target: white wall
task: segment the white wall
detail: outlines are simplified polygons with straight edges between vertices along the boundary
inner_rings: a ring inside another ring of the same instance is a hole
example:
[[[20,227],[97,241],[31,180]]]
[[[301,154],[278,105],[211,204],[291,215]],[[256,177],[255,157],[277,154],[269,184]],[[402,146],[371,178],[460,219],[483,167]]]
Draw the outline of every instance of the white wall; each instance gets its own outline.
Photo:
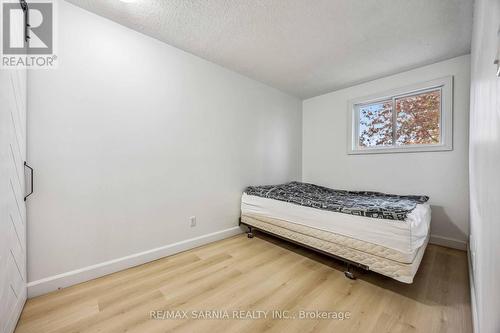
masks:
[[[301,101],[295,98],[66,3],[60,1],[59,12],[59,66],[57,70],[31,71],[29,79],[29,125],[28,159],[35,169],[35,193],[28,204],[29,216],[29,282],[195,237],[238,226],[240,194],[246,185],[284,182],[300,178],[301,116]],[[197,216],[197,227],[190,228],[188,218],[193,215]]]
[[[468,232],[468,114],[469,104],[469,56],[463,56],[453,59],[316,97],[303,101],[303,181],[320,184],[335,188],[354,190],[370,190],[401,194],[429,194],[433,212],[431,230],[433,241],[465,249]],[[454,106],[453,135],[454,147],[453,151],[438,152],[347,155],[347,110],[348,100],[442,77],[454,75]]]
[[[500,153],[500,78],[495,77],[496,67],[493,63],[497,51],[498,43],[497,32],[500,26],[500,2],[496,0],[476,0],[475,4],[471,67],[470,152],[470,198],[471,210],[470,214],[471,232],[470,246],[473,269],[473,284],[475,291],[479,329],[477,332],[486,333],[500,332],[500,319],[499,315],[500,303],[499,293],[500,269]]]

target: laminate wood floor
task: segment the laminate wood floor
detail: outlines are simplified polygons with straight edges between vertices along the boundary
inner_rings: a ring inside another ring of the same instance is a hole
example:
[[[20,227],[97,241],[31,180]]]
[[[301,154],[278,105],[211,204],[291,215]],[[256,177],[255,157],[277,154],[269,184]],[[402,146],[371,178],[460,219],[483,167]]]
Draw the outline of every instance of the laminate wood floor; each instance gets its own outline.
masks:
[[[338,261],[269,236],[258,234],[252,239],[240,235],[32,299],[27,301],[16,330],[17,333],[72,332],[260,332],[392,332],[471,332],[471,315],[466,252],[429,245],[413,284],[407,285],[372,272],[358,272],[358,280],[348,280],[343,275],[344,266]],[[305,319],[299,317],[307,314],[311,318]],[[210,316],[223,319],[199,318]],[[317,318],[320,314],[330,319]]]

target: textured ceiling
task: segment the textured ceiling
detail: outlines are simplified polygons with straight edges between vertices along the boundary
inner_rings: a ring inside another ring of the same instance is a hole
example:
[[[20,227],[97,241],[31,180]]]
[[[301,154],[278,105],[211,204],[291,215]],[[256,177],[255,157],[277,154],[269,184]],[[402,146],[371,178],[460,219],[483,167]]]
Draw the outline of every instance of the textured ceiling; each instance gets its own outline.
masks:
[[[118,0],[67,0],[74,4],[186,51],[302,98],[309,97],[453,57],[469,53],[472,27],[472,0],[137,0],[130,3],[124,3]]]

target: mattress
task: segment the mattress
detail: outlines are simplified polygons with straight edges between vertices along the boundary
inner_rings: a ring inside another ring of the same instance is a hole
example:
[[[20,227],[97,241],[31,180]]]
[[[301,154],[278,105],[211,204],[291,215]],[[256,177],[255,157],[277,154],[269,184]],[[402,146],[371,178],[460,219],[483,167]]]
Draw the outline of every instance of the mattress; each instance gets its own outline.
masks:
[[[414,210],[409,213],[404,221],[398,221],[345,214],[303,206],[287,202],[250,195],[243,193],[241,207],[242,216],[248,216],[261,221],[280,221],[286,223],[295,232],[301,232],[294,227],[303,227],[309,230],[308,235],[321,240],[343,244],[347,241],[354,249],[366,246],[365,242],[370,244],[374,247],[378,246],[385,249],[387,258],[403,263],[414,262],[419,250],[428,238],[431,216],[431,210],[428,203],[418,204]],[[357,240],[361,245],[355,245]]]
[[[404,221],[409,213],[415,209],[416,205],[425,203],[429,200],[429,196],[417,195],[399,195],[368,191],[351,191],[334,189],[314,184],[294,181],[276,185],[249,186],[245,189],[244,193],[255,196],[292,203],[303,206],[346,214],[382,219],[387,219]]]
[[[298,225],[274,219],[266,219],[266,221],[247,215],[242,215],[241,220],[243,223],[297,242],[367,266],[369,270],[379,273],[405,283],[412,283],[424,254],[429,238],[428,234],[422,244],[416,251],[412,261],[408,263],[404,263],[385,257],[387,254],[385,249],[381,246],[374,246],[370,243],[366,243],[363,250],[356,249],[362,242],[352,239],[352,244],[347,237],[344,245],[312,236],[303,230],[300,232],[294,230]],[[306,225],[300,228],[307,229]]]

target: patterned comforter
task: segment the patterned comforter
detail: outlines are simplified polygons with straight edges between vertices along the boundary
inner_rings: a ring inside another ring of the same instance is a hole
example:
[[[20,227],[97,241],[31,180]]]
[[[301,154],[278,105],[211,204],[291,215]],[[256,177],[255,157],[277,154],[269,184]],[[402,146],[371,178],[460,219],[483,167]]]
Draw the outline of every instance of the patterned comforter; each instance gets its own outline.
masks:
[[[421,204],[428,201],[430,197],[424,196],[402,195],[387,194],[376,192],[336,190],[312,184],[297,182],[292,182],[279,185],[251,186],[246,188],[245,194],[252,195],[277,200],[314,208],[354,215],[376,218],[404,221],[409,213],[414,210],[417,204]]]

